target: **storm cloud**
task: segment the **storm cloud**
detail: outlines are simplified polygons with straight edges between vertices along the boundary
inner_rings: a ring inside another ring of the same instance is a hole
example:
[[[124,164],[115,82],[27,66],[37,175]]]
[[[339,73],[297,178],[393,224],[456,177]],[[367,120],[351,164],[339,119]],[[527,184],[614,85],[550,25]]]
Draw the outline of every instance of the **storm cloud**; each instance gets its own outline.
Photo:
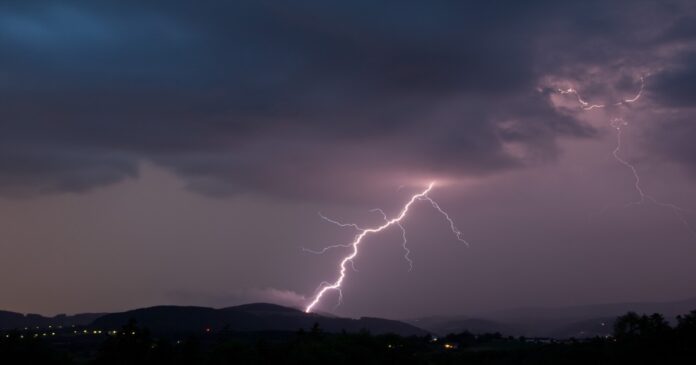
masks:
[[[693,73],[690,54],[695,35],[684,15],[695,13],[689,2],[587,2],[562,7],[554,2],[507,2],[505,7],[466,2],[354,2],[339,4],[310,1],[291,2],[241,1],[188,3],[58,2],[5,3],[0,6],[0,121],[0,194],[9,195],[86,190],[136,176],[142,162],[152,162],[177,173],[196,191],[216,195],[253,192],[262,194],[321,198],[350,175],[361,185],[403,176],[475,177],[556,160],[559,138],[593,138],[596,129],[578,119],[558,113],[539,87],[545,77],[594,73],[595,79],[617,70],[634,76],[648,68],[659,80],[654,89],[660,103],[688,106]],[[655,66],[666,60],[676,65],[662,71]]]

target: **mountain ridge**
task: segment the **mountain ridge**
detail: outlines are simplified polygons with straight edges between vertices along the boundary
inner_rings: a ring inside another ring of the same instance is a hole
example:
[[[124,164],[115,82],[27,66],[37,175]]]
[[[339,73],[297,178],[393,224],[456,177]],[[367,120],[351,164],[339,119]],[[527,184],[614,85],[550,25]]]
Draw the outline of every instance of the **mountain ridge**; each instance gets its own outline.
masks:
[[[410,320],[406,322],[441,335],[466,331],[474,333],[500,332],[506,335],[541,337],[566,338],[574,337],[579,338],[610,335],[612,331],[614,318],[631,311],[641,314],[661,313],[669,321],[673,321],[677,315],[686,314],[692,310],[696,310],[696,297],[673,301],[639,302],[623,302],[568,306],[550,307],[524,307],[480,313],[473,315],[435,316],[423,317]]]
[[[406,336],[419,335],[428,335],[428,331],[404,322],[379,318],[364,317],[356,319],[327,316],[313,313],[306,313],[298,309],[267,303],[250,303],[237,306],[218,308],[191,306],[164,305],[141,308],[120,312],[93,314],[78,314],[71,316],[60,315],[52,317],[46,317],[34,314],[23,314],[0,310],[0,329],[4,330],[28,327],[66,326],[73,325],[113,330],[118,329],[134,320],[139,326],[144,327],[155,333],[194,333],[226,330],[239,332],[286,331],[310,330],[316,323],[323,332],[357,332],[365,330],[375,334],[393,333]]]

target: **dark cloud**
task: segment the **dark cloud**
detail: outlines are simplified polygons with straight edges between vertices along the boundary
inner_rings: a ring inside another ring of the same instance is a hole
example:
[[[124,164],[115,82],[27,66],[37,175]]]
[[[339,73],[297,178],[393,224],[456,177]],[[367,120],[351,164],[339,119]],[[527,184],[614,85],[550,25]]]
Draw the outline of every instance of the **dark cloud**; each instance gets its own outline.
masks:
[[[10,144],[0,147],[0,168],[3,172],[0,176],[0,185],[6,187],[8,193],[17,196],[31,195],[35,193],[50,193],[66,191],[71,192],[81,192],[89,189],[94,186],[110,184],[121,180],[127,177],[133,177],[137,175],[137,167],[132,158],[118,153],[109,153],[103,150],[75,149],[71,150],[66,147],[55,148],[45,145],[15,145]]]
[[[661,157],[681,164],[696,175],[696,150],[693,142],[696,138],[696,29],[695,25],[696,17],[693,13],[680,16],[661,36],[660,40],[674,48],[673,57],[666,61],[659,73],[650,77],[648,90],[651,98],[656,102],[655,108],[659,112],[652,117],[660,126],[651,128],[645,138],[652,149]]]
[[[696,52],[689,52],[677,58],[676,64],[663,71],[651,80],[653,84],[651,90],[656,98],[662,104],[671,107],[692,107],[696,106],[696,68]],[[693,39],[696,44],[696,36]]]
[[[121,2],[79,3],[6,3],[0,6],[0,44],[4,55],[0,62],[0,142],[4,146],[0,167],[0,194],[12,194],[16,191],[79,191],[134,176],[140,161],[151,161],[177,172],[195,190],[214,195],[247,192],[317,197],[347,179],[369,182],[393,175],[477,176],[554,159],[558,152],[557,137],[591,137],[593,129],[554,110],[543,93],[536,92],[540,79],[549,74],[567,74],[601,65],[618,70],[651,62],[643,47],[678,42],[690,35],[689,24],[673,16],[687,8],[676,2],[665,5],[648,2],[587,2],[571,5],[547,1],[486,4],[467,2],[354,2],[339,4],[311,1],[286,3],[242,1],[238,2],[150,3],[133,6]],[[687,96],[693,83],[679,83],[683,76],[661,76],[675,91]],[[513,142],[529,152],[523,158],[506,149]]]

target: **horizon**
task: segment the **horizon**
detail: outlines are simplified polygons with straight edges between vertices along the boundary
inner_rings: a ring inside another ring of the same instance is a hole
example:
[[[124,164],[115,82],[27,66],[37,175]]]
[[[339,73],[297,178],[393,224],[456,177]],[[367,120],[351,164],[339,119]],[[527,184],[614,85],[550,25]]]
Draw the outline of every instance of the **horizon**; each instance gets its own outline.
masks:
[[[189,307],[215,309],[216,310],[252,305],[273,305],[289,309],[293,309],[306,314],[315,314],[321,316],[335,316],[339,318],[359,319],[364,317],[373,318],[379,318],[400,321],[412,321],[422,319],[435,318],[439,317],[446,318],[456,318],[461,317],[471,319],[496,320],[496,315],[522,310],[564,310],[595,307],[627,305],[643,305],[670,304],[696,301],[696,296],[691,297],[662,301],[609,302],[577,304],[556,307],[539,305],[535,306],[510,307],[487,312],[467,313],[458,313],[446,315],[440,314],[427,314],[416,317],[397,317],[343,316],[337,315],[328,311],[306,312],[303,306],[298,306],[286,305],[270,302],[249,302],[219,306],[210,306],[190,304],[155,304],[142,307],[126,308],[114,310],[102,311],[97,310],[91,311],[67,313],[44,313],[24,312],[0,308],[0,312],[2,311],[16,313],[24,315],[39,315],[46,318],[51,318],[62,315],[71,316],[86,314],[103,314],[122,313],[136,310],[160,307]],[[634,311],[628,307],[627,311]],[[667,314],[667,318],[671,317]]]

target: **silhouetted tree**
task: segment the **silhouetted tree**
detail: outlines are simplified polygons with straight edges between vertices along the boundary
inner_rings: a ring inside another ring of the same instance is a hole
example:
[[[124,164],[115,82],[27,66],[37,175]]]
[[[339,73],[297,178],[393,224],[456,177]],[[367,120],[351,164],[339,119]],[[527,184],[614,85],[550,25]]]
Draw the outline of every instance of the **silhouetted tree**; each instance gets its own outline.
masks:
[[[677,316],[677,325],[675,329],[678,344],[682,350],[693,355],[696,354],[696,309],[688,314],[681,316]]]
[[[634,312],[630,312],[618,318],[617,319],[614,324],[614,337],[618,340],[624,340],[630,338],[634,338],[640,335],[640,316]]]
[[[682,316],[682,315],[677,316],[677,321],[678,323],[676,328],[679,333],[686,336],[692,337],[696,336],[696,309],[687,314]]]
[[[614,325],[614,336],[618,341],[631,340],[655,340],[667,335],[671,332],[671,328],[665,318],[660,314],[656,313],[649,316],[645,315],[639,315],[634,312],[630,312],[625,315],[618,317]]]

